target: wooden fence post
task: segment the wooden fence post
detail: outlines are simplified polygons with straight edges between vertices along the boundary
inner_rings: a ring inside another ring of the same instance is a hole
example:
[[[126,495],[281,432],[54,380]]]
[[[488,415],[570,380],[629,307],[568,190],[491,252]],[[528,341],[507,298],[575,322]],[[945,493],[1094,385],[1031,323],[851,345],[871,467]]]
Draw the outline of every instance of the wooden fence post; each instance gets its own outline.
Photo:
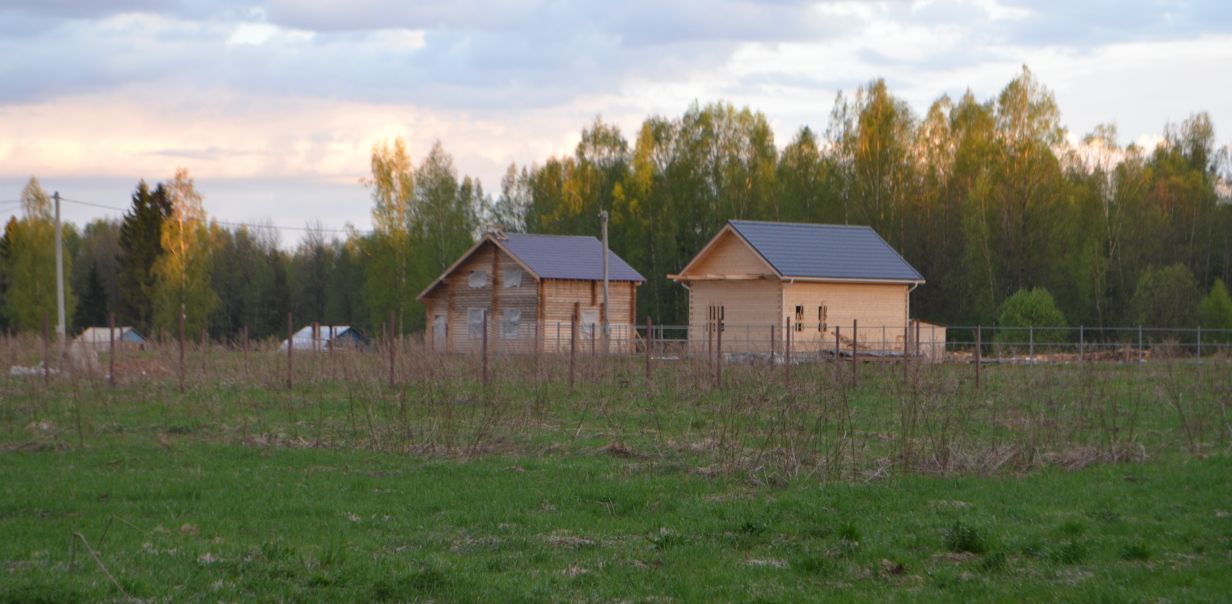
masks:
[[[852,337],[853,341],[852,350],[852,387],[858,385],[858,321],[853,318],[853,326]]]
[[[1079,329],[1080,338],[1078,346],[1078,350],[1079,362],[1083,363],[1085,359],[1085,341],[1084,326],[1080,325],[1080,331]]]
[[[908,355],[910,335],[910,323],[908,319],[908,323],[904,327],[902,353],[903,375],[904,380],[907,380],[909,376],[909,364],[910,364]]]
[[[982,333],[981,328],[978,324],[976,328],[975,365],[975,384],[977,389],[980,388],[981,382],[982,350]]]
[[[776,325],[772,323],[770,326],[770,336],[769,359],[769,365],[772,369],[774,363],[776,350]]]
[[[792,332],[791,317],[785,318],[785,349],[784,353],[785,357],[785,385],[790,388],[791,382],[791,354]]]
[[[115,358],[116,354],[115,337],[115,314],[113,312],[109,314],[109,363],[108,382],[111,387],[115,387]]]
[[[48,313],[44,313],[43,320],[43,375],[45,384],[49,383],[50,373],[50,322]]]
[[[249,341],[248,328],[246,324],[242,327],[241,338],[242,354],[244,369],[246,375],[250,372],[248,355]]]
[[[833,365],[836,378],[837,379],[840,373],[841,343],[841,326],[835,324],[834,336],[835,334],[834,345]]]
[[[651,365],[653,342],[653,323],[651,317],[647,316],[646,320],[645,359],[645,378],[648,385],[651,381]]]
[[[569,385],[571,392],[575,384],[576,361],[577,330],[579,318],[579,303],[575,302],[571,320],[570,356],[569,363]]]
[[[488,329],[489,325],[488,320],[489,314],[487,310],[482,310],[482,340],[481,347],[482,385],[486,392],[489,384],[488,357]]]
[[[185,324],[186,318],[185,305],[182,303],[179,318],[179,390],[184,392],[185,386]]]
[[[207,328],[203,326],[201,334],[201,345],[202,355],[201,364],[203,377],[208,378],[210,354]]]
[[[391,310],[389,314],[388,336],[387,345],[389,349],[388,368],[388,381],[391,388],[396,385],[395,363],[396,359],[396,344],[398,336],[396,330],[397,326],[395,312]]]
[[[721,320],[716,320],[716,356],[715,360],[716,368],[716,388],[722,389],[722,367],[723,363],[722,342],[722,338],[724,327]]]
[[[293,358],[294,340],[293,315],[292,311],[288,311],[287,316],[287,331],[288,335],[287,342],[287,377],[286,381],[288,390],[293,389]]]
[[[919,320],[915,320],[915,335],[912,342],[913,352],[913,356],[918,360],[920,359],[921,355],[920,322]]]

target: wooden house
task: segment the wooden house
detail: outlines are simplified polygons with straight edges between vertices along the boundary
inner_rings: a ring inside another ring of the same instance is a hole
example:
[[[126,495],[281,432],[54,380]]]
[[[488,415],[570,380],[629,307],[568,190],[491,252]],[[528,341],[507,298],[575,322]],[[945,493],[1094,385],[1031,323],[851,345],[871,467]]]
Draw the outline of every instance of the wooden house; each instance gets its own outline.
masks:
[[[601,241],[593,237],[505,233],[488,233],[417,297],[425,305],[428,330],[424,340],[437,352],[472,352],[481,348],[486,322],[489,350],[497,352],[569,352],[573,332],[572,327],[575,316],[578,323],[578,350],[585,353],[604,345],[604,335],[599,327],[606,320],[609,326],[608,351],[632,351],[636,337],[636,289],[645,279],[613,252],[608,251],[608,309],[603,306],[603,253]]]
[[[667,277],[688,287],[690,349],[696,353],[714,349],[721,328],[723,352],[782,353],[790,336],[793,353],[833,351],[837,339],[841,354],[848,354],[857,341],[861,352],[899,353],[916,350],[916,328],[910,320],[910,293],[926,280],[870,227],[731,220],[678,274]]]

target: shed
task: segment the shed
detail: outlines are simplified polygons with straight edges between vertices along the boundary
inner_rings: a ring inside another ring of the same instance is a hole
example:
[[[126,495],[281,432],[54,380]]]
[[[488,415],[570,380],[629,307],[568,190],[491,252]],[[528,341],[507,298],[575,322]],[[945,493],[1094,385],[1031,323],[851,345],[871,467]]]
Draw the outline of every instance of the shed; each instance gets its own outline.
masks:
[[[322,351],[328,351],[332,349],[362,349],[368,345],[368,341],[358,329],[348,325],[325,325],[313,324],[305,326],[294,333],[291,339],[295,350]],[[278,350],[287,350],[288,340],[283,340]]]
[[[907,345],[915,336],[910,318],[910,292],[926,280],[870,227],[730,220],[679,273],[667,277],[688,286],[690,349],[696,352],[715,348],[721,328],[723,352],[782,353],[789,337],[793,353],[832,351],[838,341],[841,354],[847,354],[857,342],[861,352],[897,354],[912,350]]]
[[[105,351],[109,349],[112,335],[109,327],[103,326],[101,327],[90,327],[81,332],[74,340],[74,345],[86,349],[98,351]],[[145,344],[145,339],[132,326],[118,326],[113,329],[116,345],[139,346]]]
[[[425,340],[437,352],[466,352],[480,349],[487,320],[489,349],[498,352],[568,352],[573,334],[572,327],[575,315],[579,328],[577,345],[581,351],[602,350],[604,336],[597,327],[608,321],[608,349],[614,351],[633,350],[636,333],[636,292],[644,278],[616,254],[608,250],[609,309],[603,306],[603,244],[595,237],[488,232],[417,297],[425,306],[428,329]]]

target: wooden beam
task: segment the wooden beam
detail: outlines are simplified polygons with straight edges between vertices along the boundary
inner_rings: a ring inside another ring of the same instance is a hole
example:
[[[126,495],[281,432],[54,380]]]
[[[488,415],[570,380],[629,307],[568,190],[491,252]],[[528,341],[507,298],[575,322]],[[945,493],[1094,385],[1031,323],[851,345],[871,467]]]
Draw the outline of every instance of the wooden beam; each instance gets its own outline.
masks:
[[[680,274],[668,274],[667,278],[674,281],[697,281],[730,280],[738,281],[751,280],[778,279],[776,275],[767,273],[757,274],[715,274],[709,273],[707,274],[686,275]]]

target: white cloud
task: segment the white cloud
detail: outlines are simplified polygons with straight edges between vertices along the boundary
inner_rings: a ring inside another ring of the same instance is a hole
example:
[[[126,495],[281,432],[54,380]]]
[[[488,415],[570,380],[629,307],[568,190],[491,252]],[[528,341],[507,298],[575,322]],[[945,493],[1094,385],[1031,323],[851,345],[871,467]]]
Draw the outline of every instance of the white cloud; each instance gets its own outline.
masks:
[[[365,172],[372,142],[402,134],[418,155],[440,138],[462,172],[478,175],[493,193],[507,164],[539,162],[553,154],[571,153],[581,130],[596,114],[620,126],[630,140],[646,115],[680,115],[692,101],[725,100],[765,112],[783,145],[803,124],[824,130],[835,95],[880,77],[920,115],[942,93],[956,97],[969,88],[980,99],[992,98],[1026,64],[1054,91],[1071,134],[1081,135],[1101,122],[1117,122],[1124,143],[1157,136],[1165,123],[1208,109],[1217,127],[1232,123],[1232,84],[1219,77],[1232,59],[1232,9],[1220,2],[1157,5],[1153,0],[1027,3],[1014,0],[939,0],[889,3],[724,1],[563,3],[535,0],[491,4],[468,1],[312,0],[308,2],[184,0],[172,3],[120,0],[44,3],[22,0],[0,9],[0,102],[0,180],[28,177],[119,182],[120,204],[137,178],[161,179],[179,164],[190,167],[203,185],[224,181],[226,198],[245,200],[235,211],[289,195],[315,198],[303,182],[340,197],[341,210],[318,209],[324,218],[367,224],[366,196],[356,183]],[[274,209],[272,218],[298,222],[303,212]]]

